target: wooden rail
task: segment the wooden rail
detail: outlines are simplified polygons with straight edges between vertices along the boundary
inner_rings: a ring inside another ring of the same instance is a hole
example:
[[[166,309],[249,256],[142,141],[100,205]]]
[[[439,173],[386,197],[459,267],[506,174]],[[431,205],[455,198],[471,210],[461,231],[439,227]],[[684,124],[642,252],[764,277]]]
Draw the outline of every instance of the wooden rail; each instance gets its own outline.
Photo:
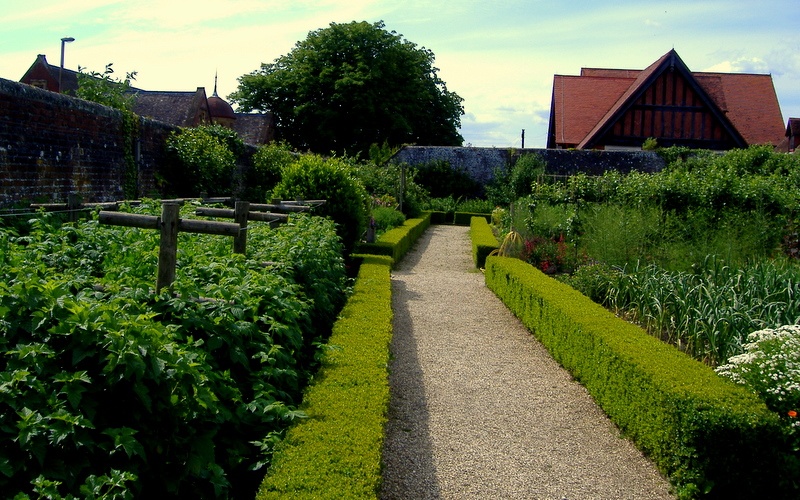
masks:
[[[158,293],[162,288],[171,286],[175,279],[176,269],[178,233],[182,231],[186,232],[228,236],[235,237],[239,235],[241,227],[239,224],[200,220],[181,219],[179,215],[181,203],[177,201],[164,201],[162,205],[162,213],[160,217],[144,215],[103,211],[99,212],[99,222],[105,224],[148,229],[160,229],[160,237],[159,260],[156,289]]]

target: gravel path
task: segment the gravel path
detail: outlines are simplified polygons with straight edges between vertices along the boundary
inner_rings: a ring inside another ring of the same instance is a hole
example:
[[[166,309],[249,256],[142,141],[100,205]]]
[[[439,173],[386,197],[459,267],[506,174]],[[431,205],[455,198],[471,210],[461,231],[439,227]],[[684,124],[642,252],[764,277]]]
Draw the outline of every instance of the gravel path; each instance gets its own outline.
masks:
[[[468,228],[439,225],[430,227],[393,273],[394,332],[390,378],[392,392],[384,453],[382,499],[615,499],[672,499],[667,482],[607,418],[580,384],[574,381],[484,284],[483,275],[472,266]]]

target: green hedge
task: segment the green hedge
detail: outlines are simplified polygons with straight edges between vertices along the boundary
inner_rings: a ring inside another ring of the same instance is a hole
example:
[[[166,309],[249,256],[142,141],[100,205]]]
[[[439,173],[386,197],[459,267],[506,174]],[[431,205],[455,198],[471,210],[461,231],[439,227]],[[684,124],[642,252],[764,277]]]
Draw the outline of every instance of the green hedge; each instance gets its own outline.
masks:
[[[302,408],[309,417],[291,428],[274,456],[273,463],[256,496],[258,500],[278,498],[309,499],[347,499],[376,498],[381,479],[381,455],[389,396],[387,369],[392,328],[390,258],[378,256],[364,256],[353,292],[334,327],[320,372],[306,392]]]
[[[481,268],[485,267],[485,261],[488,255],[493,251],[499,249],[499,244],[486,218],[481,216],[475,216],[471,218],[470,227],[470,233],[472,245],[472,252],[473,258],[476,268]]]
[[[430,212],[432,224],[450,224],[466,226],[470,225],[472,217],[481,217],[490,222],[491,220],[491,214],[468,212],[451,212],[434,211]]]
[[[357,253],[361,254],[384,255],[392,257],[394,263],[398,262],[410,249],[415,241],[418,239],[431,224],[431,212],[426,212],[419,218],[407,219],[403,225],[390,230],[381,235],[379,239],[374,243],[360,243],[357,247]]]
[[[607,414],[659,468],[672,482],[680,498],[765,498],[794,497],[793,480],[781,467],[786,448],[778,418],[754,395],[714,373],[712,369],[653,337],[640,328],[622,320],[568,286],[548,277],[528,264],[515,259],[492,256],[486,262],[486,283],[535,335],[558,361],[587,389]]]
[[[476,217],[485,219],[487,222],[491,222],[491,214],[487,214],[470,212],[455,212],[454,217],[454,225],[467,226],[471,225],[472,218]]]

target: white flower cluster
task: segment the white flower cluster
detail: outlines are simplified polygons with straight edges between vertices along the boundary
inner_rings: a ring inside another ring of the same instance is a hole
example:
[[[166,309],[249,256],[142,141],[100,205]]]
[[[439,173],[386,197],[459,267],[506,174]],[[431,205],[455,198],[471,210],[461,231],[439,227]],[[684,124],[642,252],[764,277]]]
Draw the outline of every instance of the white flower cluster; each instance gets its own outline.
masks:
[[[770,408],[781,413],[793,409],[800,410],[800,325],[787,325],[774,329],[765,329],[748,334],[747,343],[743,345],[744,353],[729,358],[726,363],[715,369],[717,373],[730,379],[736,383],[747,386],[762,397]]]

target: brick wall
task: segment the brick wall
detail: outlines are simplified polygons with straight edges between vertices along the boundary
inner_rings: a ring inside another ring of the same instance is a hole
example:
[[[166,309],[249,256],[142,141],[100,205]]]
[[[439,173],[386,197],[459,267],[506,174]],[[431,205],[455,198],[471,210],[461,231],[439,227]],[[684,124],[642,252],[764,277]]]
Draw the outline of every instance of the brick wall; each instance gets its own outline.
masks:
[[[26,201],[64,202],[70,194],[77,194],[86,202],[120,200],[124,198],[122,186],[126,154],[121,112],[98,104],[43,90],[0,78],[0,206]],[[173,127],[149,120],[139,119],[140,135],[130,154],[136,159],[139,183],[138,196],[157,194],[154,172],[165,163],[164,143]]]

